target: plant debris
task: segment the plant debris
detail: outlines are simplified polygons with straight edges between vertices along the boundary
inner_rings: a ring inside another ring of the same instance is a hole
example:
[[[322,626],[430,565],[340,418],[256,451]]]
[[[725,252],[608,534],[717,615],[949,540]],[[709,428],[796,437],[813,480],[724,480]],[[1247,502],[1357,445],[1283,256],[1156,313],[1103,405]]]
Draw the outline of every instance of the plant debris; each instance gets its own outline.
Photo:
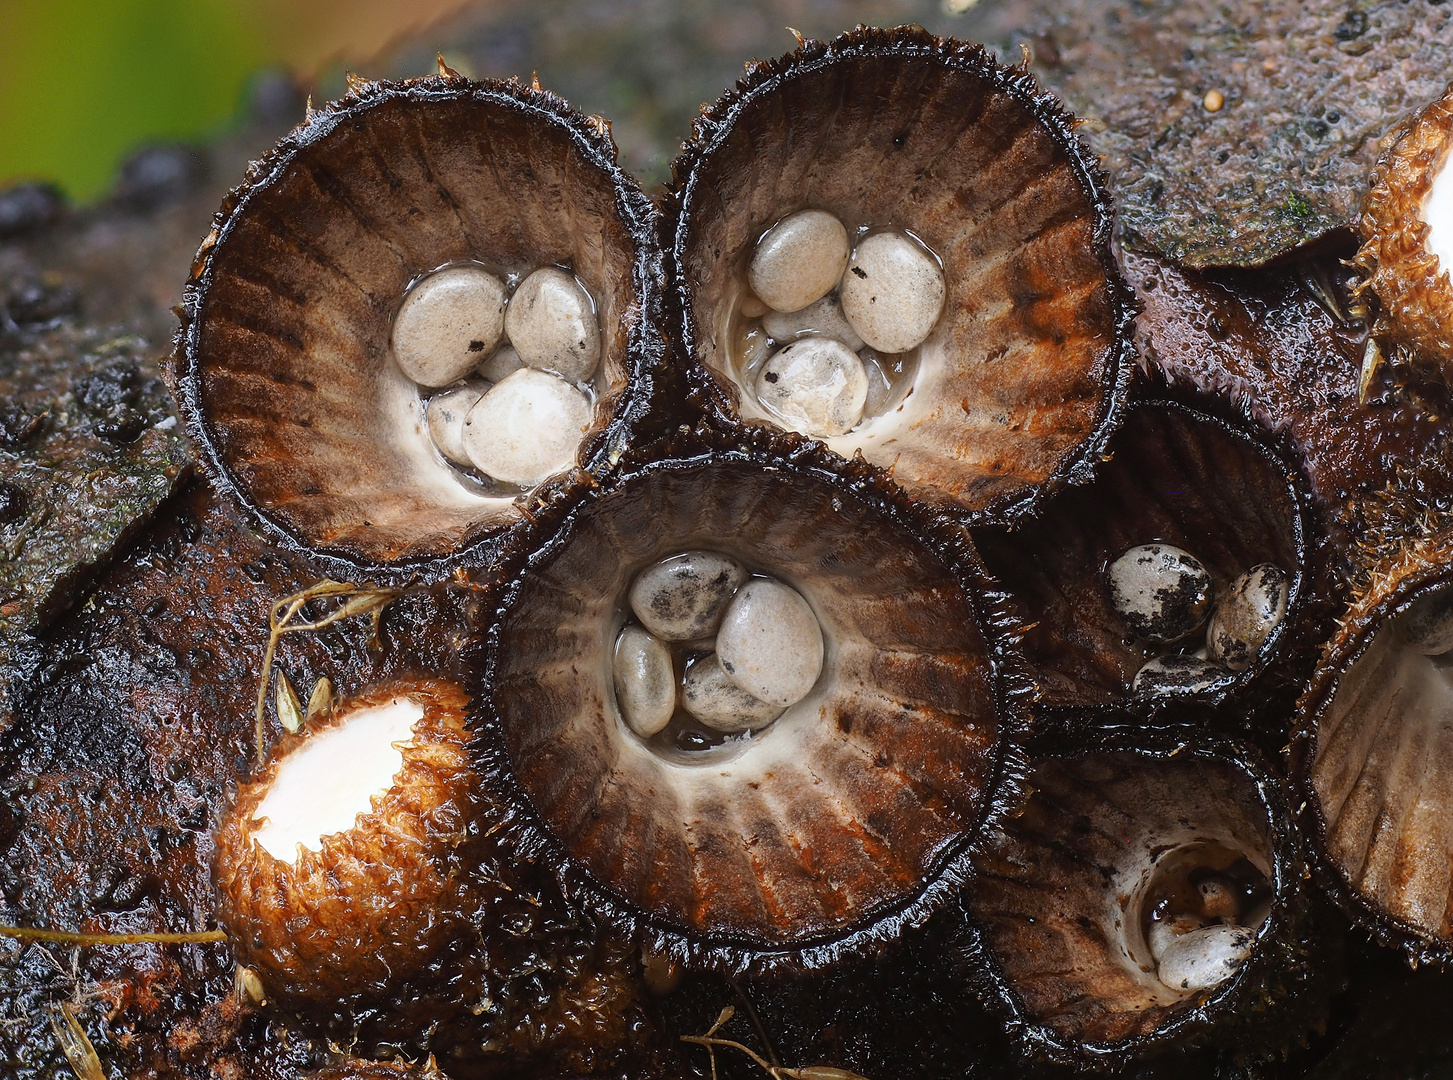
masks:
[[[259,685],[255,715],[256,749],[260,760],[265,754],[266,746],[264,722],[267,688],[279,639],[284,633],[319,630],[349,617],[366,614],[371,616],[373,633],[376,640],[382,611],[405,590],[364,585],[354,585],[325,579],[299,592],[277,601],[271,609],[269,635],[265,651]],[[302,724],[301,705],[285,674],[280,672],[277,690],[277,706],[280,724],[290,732],[298,731]],[[318,618],[299,622],[293,621],[311,600],[340,599],[341,604]]]
[[[790,1068],[772,1064],[747,1046],[734,1040],[715,1037],[717,1031],[735,1015],[734,1006],[726,1006],[710,1029],[702,1036],[681,1036],[682,1042],[706,1047],[710,1056],[712,1078],[717,1080],[718,1075],[715,1051],[718,1047],[736,1050],[746,1056],[775,1080],[868,1080],[859,1074],[843,1069],[822,1065]]]
[[[77,1018],[74,1010],[69,1003],[63,1002],[53,1008],[50,1019],[52,1030],[78,1080],[107,1080],[95,1048]]]

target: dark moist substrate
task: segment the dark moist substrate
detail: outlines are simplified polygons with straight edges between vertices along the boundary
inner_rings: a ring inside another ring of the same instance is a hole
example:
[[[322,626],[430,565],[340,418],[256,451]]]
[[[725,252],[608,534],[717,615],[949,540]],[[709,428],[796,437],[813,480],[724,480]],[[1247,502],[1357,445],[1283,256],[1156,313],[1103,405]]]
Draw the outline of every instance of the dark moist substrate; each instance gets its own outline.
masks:
[[[251,751],[251,698],[269,603],[319,576],[315,567],[262,546],[178,466],[186,455],[151,379],[174,325],[169,310],[222,191],[302,113],[302,95],[266,80],[239,132],[183,158],[185,184],[124,191],[83,212],[32,197],[0,221],[0,461],[24,511],[0,526],[8,547],[24,528],[46,527],[57,539],[9,585],[0,610],[0,652],[20,702],[0,716],[0,921],[81,929],[201,929],[210,915],[210,831]],[[1331,542],[1319,592],[1337,598],[1339,580],[1364,574],[1366,554],[1391,548],[1419,500],[1445,515],[1453,505],[1453,470],[1425,450],[1453,434],[1444,392],[1381,372],[1365,404],[1356,395],[1364,330],[1346,320],[1340,261],[1354,249],[1345,235],[1273,268],[1195,271],[1173,262],[1260,261],[1346,220],[1379,126],[1443,89],[1453,52],[1447,4],[1385,0],[1354,12],[1330,1],[1280,6],[1292,34],[1258,33],[1270,5],[1081,0],[980,5],[953,17],[934,0],[849,1],[791,15],[804,34],[826,37],[857,21],[910,22],[995,46],[1010,62],[1030,43],[1035,73],[1083,116],[1126,206],[1125,271],[1144,305],[1139,343],[1155,374],[1199,405],[1281,429],[1306,471]],[[761,986],[690,977],[663,1003],[638,994],[632,967],[573,920],[523,904],[509,915],[533,931],[502,954],[491,978],[505,993],[496,1029],[538,1016],[546,1058],[512,1043],[520,1068],[497,1075],[553,1074],[564,1057],[569,1075],[681,1075],[675,1035],[704,1033],[726,1004],[738,1012],[721,1033],[763,1050],[765,1032],[785,1065],[834,1064],[871,1077],[1022,1077],[998,1028],[945,973],[933,928],[873,970],[851,969],[812,985]],[[110,1074],[284,1080],[331,1059],[324,1024],[240,1014],[232,1002],[230,962],[222,946],[68,948],[0,942],[0,1072],[24,1080],[66,1075],[47,1007],[69,999]],[[748,55],[772,56],[790,46],[778,11],[730,4],[604,3],[580,20],[563,1],[502,6],[458,22],[443,41],[407,45],[373,74],[422,74],[439,44],[483,75],[541,74],[582,109],[613,115],[626,166],[657,182],[698,104],[713,99]],[[1126,1076],[1373,1078],[1440,1075],[1453,1060],[1453,975],[1408,965],[1330,912],[1324,946],[1346,964],[1322,1030],[1290,1038],[1284,1060],[1238,1064],[1234,1045],[1171,1054],[1131,1069]],[[383,618],[383,647],[371,646],[364,620],[285,642],[278,664],[304,685],[315,671],[351,688],[428,664],[436,675],[461,677],[451,657],[469,616],[470,591],[448,588],[395,603]],[[1350,102],[1327,101],[1271,134],[1264,128],[1278,94],[1305,101],[1313,64],[1334,64]],[[597,1030],[567,990],[583,958],[631,1003]],[[90,462],[75,512],[37,514],[47,500],[34,477],[59,457]],[[1231,86],[1234,64],[1254,52],[1286,86]],[[111,366],[135,365],[141,379],[111,375],[116,401],[77,385]],[[643,1045],[642,1058],[593,1057],[580,1036]],[[1402,42],[1411,55],[1368,82],[1356,74]],[[391,1050],[376,1021],[363,1017],[357,1050]],[[762,1075],[730,1051],[717,1052],[723,1078]],[[1271,194],[1241,201],[1234,188],[1261,174]],[[1333,163],[1309,180],[1283,162],[1307,158]],[[1210,115],[1197,102],[1221,87],[1228,105]],[[462,1079],[444,1033],[439,1064]],[[107,529],[94,526],[109,489]],[[704,1051],[685,1059],[704,1076]],[[1411,472],[1383,494],[1399,465]]]

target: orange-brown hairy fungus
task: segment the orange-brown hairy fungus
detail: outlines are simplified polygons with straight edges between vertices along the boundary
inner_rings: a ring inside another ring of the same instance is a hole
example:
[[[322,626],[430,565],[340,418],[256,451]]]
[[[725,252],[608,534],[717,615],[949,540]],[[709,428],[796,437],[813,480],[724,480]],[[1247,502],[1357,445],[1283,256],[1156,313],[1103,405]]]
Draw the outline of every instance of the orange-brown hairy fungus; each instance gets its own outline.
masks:
[[[1359,225],[1364,241],[1355,262],[1366,278],[1361,290],[1371,290],[1381,307],[1373,331],[1382,340],[1405,348],[1416,366],[1440,370],[1448,381],[1453,374],[1453,186],[1453,169],[1448,168],[1453,140],[1453,88],[1414,116],[1399,133],[1376,167],[1373,186],[1366,199]]]
[[[330,1005],[374,998],[424,964],[449,937],[459,878],[453,863],[473,798],[474,778],[468,762],[464,724],[467,695],[453,683],[419,679],[382,686],[338,704],[333,714],[299,735],[285,735],[255,780],[242,786],[219,834],[216,867],[219,921],[226,927],[239,963],[248,967],[269,998]]]

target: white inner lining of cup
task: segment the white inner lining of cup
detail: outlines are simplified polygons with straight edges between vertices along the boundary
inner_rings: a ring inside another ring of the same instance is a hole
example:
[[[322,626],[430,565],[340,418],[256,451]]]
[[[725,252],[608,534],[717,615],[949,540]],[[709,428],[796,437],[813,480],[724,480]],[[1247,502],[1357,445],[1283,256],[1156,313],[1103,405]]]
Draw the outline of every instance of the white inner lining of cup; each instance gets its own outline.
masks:
[[[1430,227],[1425,242],[1428,250],[1439,259],[1439,275],[1448,274],[1453,277],[1453,166],[1453,153],[1446,153],[1421,208],[1421,218]]]
[[[1199,850],[1218,847],[1242,855],[1269,881],[1272,871],[1269,853],[1222,822],[1211,825],[1188,826],[1172,822],[1162,829],[1148,828],[1136,842],[1139,858],[1121,869],[1112,887],[1104,891],[1105,907],[1100,917],[1112,958],[1143,988],[1149,1002],[1158,1005],[1174,1004],[1200,991],[1169,988],[1160,978],[1143,929],[1144,909],[1163,865],[1194,857]],[[1262,915],[1254,928],[1259,929],[1268,920]]]
[[[254,819],[264,822],[253,834],[253,840],[273,857],[286,863],[299,858],[298,847],[320,851],[323,837],[353,829],[358,816],[372,811],[372,798],[387,793],[403,765],[402,745],[413,739],[413,726],[425,715],[422,705],[403,697],[382,705],[355,710],[339,723],[312,736],[280,764],[272,785],[259,805]]]

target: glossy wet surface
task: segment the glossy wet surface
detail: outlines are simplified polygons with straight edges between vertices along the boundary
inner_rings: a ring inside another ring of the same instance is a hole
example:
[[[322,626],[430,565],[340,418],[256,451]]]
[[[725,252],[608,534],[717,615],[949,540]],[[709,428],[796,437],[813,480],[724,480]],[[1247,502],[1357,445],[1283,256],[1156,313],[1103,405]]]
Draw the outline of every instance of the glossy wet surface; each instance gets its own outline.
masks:
[[[90,929],[183,929],[208,925],[208,830],[250,752],[251,710],[268,604],[319,577],[317,570],[266,552],[205,495],[194,491],[171,500],[95,591],[79,581],[71,609],[50,612],[39,644],[23,642],[25,705],[14,729],[0,741],[0,919]],[[579,1057],[549,1075],[680,1075],[674,1036],[705,1031],[727,1004],[738,1012],[721,1033],[767,1052],[763,1031],[783,1064],[833,1064],[870,1077],[1019,1077],[1000,1031],[946,974],[934,926],[896,955],[812,984],[742,985],[761,1021],[759,1030],[737,992],[717,978],[688,979],[676,995],[622,1014],[567,1002],[637,1001],[635,960],[611,945],[586,946],[574,921],[536,905],[542,887],[526,882],[507,913],[522,932],[485,980],[502,1012],[467,1013],[438,1043],[481,1045],[483,1030],[522,1030],[521,1041],[482,1054],[489,1062],[550,1047]],[[1356,403],[1362,339],[1324,300],[1339,250],[1262,272],[1196,274],[1130,251],[1124,265],[1145,306],[1141,344],[1151,369],[1212,391],[1208,400],[1277,428],[1303,458],[1339,574],[1409,518],[1406,495],[1378,495],[1397,470],[1448,436],[1442,396],[1381,373],[1364,405]],[[1015,40],[1005,24],[1025,25],[1046,83],[1077,86],[1080,111],[1095,112],[1090,65],[1074,65],[1076,47],[1124,56],[1124,41],[1148,41],[1171,68],[1186,64],[1178,34],[1214,35],[1201,5],[1181,5],[1180,22],[1157,21],[1157,9],[1094,1],[1048,11],[985,2],[970,16],[946,16],[936,3],[732,4],[686,5],[640,0],[569,10],[561,3],[502,7],[457,34],[479,75],[541,72],[542,80],[587,109],[612,115],[626,161],[657,181],[696,109],[735,77],[747,55],[771,56],[793,44],[781,25],[829,35],[859,20],[923,22],[932,29]],[[83,951],[0,942],[0,1067],[23,1080],[49,1079],[65,1068],[48,1023],[48,1005],[71,999],[100,1055],[115,1075],[197,1078],[231,1061],[248,1080],[289,1080],[330,1056],[322,1040],[299,1034],[296,1021],[243,1016],[232,1002],[230,966],[220,946],[113,947]],[[57,227],[0,243],[0,284],[9,318],[0,334],[0,361],[15,366],[26,349],[50,348],[60,364],[92,363],[98,342],[125,336],[140,361],[166,350],[177,293],[208,218],[245,163],[302,115],[300,98],[292,110],[210,150],[212,180],[192,179],[175,201],[65,216]],[[1446,1022],[1453,977],[1408,965],[1353,932],[1346,946],[1347,986],[1326,1011],[1324,1031],[1289,1037],[1288,1058],[1251,1075],[1324,1079],[1438,1075],[1453,1058]],[[340,686],[385,676],[427,655],[451,674],[468,591],[400,602],[384,619],[385,649],[373,651],[363,622],[286,645],[281,662],[289,673],[330,671]],[[1140,1077],[1233,1076],[1233,1048],[1167,1056],[1130,1072]],[[580,1049],[619,1040],[665,1055],[654,1064],[595,1059]],[[1446,468],[1433,462],[1404,482],[1434,503],[1449,500]],[[50,316],[36,287],[50,272],[76,294]],[[1129,127],[1106,115],[1116,137],[1148,143],[1160,128],[1138,122],[1133,88]],[[433,44],[402,48],[397,70],[420,74],[433,66]],[[723,1078],[763,1075],[729,1052],[717,1053]],[[1333,49],[1346,6],[1317,6]],[[1148,119],[1187,106],[1183,96],[1142,108]],[[424,622],[429,627],[403,652],[392,646]],[[1310,653],[1318,638],[1304,627],[1293,644]],[[1342,953],[1337,915],[1324,948]],[[528,1029],[514,1020],[529,1008],[545,1018]],[[705,1051],[691,1051],[690,1068],[707,1075]],[[1105,29],[1092,43],[1074,36],[1087,24]],[[1411,0],[1407,12],[1449,10]]]

